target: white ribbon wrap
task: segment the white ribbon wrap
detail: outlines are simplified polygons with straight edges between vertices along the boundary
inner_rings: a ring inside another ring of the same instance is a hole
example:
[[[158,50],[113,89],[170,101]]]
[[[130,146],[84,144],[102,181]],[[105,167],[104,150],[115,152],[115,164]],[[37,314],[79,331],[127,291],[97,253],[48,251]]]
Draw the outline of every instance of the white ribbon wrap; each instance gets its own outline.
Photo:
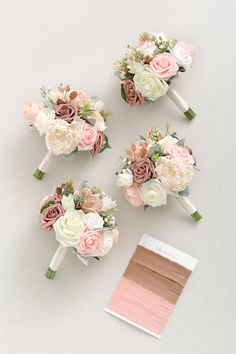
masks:
[[[53,155],[54,154],[50,151],[48,151],[46,155],[40,164],[38,168],[41,172],[46,173],[49,169]]]
[[[167,95],[177,107],[180,111],[184,113],[187,112],[190,106],[187,103],[174,89],[170,88],[169,88],[166,94],[168,94]]]
[[[49,266],[51,270],[55,271],[56,272],[59,268],[67,252],[68,247],[63,247],[61,244],[57,249],[51,261]]]
[[[178,197],[176,196],[177,201],[181,204],[190,215],[194,214],[197,210],[195,207],[187,197],[182,197],[178,196]]]

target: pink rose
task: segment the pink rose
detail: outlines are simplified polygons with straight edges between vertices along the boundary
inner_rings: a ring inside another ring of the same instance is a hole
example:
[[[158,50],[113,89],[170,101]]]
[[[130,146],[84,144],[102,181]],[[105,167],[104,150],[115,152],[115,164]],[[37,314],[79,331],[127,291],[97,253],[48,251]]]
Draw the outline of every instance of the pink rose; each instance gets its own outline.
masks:
[[[101,151],[105,144],[105,136],[103,132],[99,131],[97,134],[97,138],[93,148],[92,155],[95,156]]]
[[[89,98],[83,91],[79,90],[77,91],[71,91],[69,96],[70,98],[70,104],[74,106],[77,109],[82,105],[89,100]]]
[[[27,101],[27,102],[24,107],[22,112],[22,116],[24,117],[29,125],[32,125],[36,117],[38,112],[41,110],[41,106],[38,104],[31,101]]]
[[[133,163],[131,167],[133,174],[133,178],[135,182],[139,184],[143,184],[144,182],[153,178],[157,177],[156,170],[155,172],[155,167],[153,163],[149,158],[145,157]]]
[[[133,207],[138,207],[144,204],[143,200],[141,198],[139,189],[138,185],[134,183],[134,184],[130,186],[123,189],[125,197],[128,201]]]
[[[144,103],[144,98],[141,93],[137,92],[135,88],[134,82],[131,80],[126,80],[123,85],[126,97],[126,101],[131,105],[142,106]]]
[[[195,163],[195,161],[188,148],[174,144],[168,151],[171,157],[177,157],[181,159],[185,164],[189,164],[194,165]]]
[[[94,230],[86,229],[84,233],[82,235],[79,240],[79,242],[76,248],[79,254],[86,257],[87,256],[92,256],[94,257],[99,256],[102,249],[102,237],[100,233]]]
[[[41,225],[45,230],[50,231],[53,229],[53,225],[56,221],[58,219],[62,216],[63,216],[65,212],[60,203],[54,203],[56,204],[51,204],[45,209],[43,211],[40,216],[40,219]]]
[[[60,195],[56,194],[50,194],[52,195],[48,195],[44,197],[41,203],[40,208],[40,209],[49,202],[51,202],[51,201],[56,203],[60,203],[62,198]]]
[[[57,118],[64,120],[69,123],[71,123],[74,119],[76,113],[76,109],[71,105],[67,104],[60,104],[55,106],[55,113]]]
[[[149,64],[152,71],[159,79],[162,79],[167,80],[173,76],[177,73],[179,68],[177,64],[176,60],[171,54],[167,53],[163,53],[158,55],[151,60]]]
[[[195,51],[193,46],[190,44],[183,41],[179,41],[181,42],[178,42],[178,45],[185,49],[191,57],[193,61],[195,56]]]
[[[78,133],[79,139],[78,150],[92,150],[97,138],[98,131],[90,124],[84,121],[81,121],[78,126]]]

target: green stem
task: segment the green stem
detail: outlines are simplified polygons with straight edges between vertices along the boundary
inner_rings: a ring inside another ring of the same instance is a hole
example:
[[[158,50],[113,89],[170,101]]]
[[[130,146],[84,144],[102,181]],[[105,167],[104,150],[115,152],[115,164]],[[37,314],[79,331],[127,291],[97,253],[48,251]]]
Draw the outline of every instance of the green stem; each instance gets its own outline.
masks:
[[[53,280],[56,274],[56,271],[54,271],[49,267],[46,273],[45,274],[46,278],[52,280]]]
[[[193,120],[195,118],[196,114],[190,107],[188,109],[184,114],[189,121]]]
[[[202,215],[197,211],[195,212],[191,215],[195,222],[197,222],[202,219]]]
[[[40,170],[37,168],[33,175],[36,179],[41,180],[42,180],[45,174],[45,173]]]

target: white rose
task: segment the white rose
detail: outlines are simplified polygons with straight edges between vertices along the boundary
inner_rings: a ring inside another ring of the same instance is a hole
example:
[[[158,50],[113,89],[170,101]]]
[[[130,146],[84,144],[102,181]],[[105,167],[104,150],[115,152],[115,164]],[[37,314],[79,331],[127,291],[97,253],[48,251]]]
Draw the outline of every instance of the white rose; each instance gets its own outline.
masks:
[[[111,209],[116,208],[117,204],[115,200],[114,202],[111,197],[107,195],[105,195],[102,199],[102,206],[101,211],[105,211]]]
[[[180,44],[176,43],[174,47],[170,50],[171,54],[175,57],[176,60],[178,65],[186,69],[186,70],[190,68],[193,62],[192,58],[189,52],[183,47]]]
[[[99,112],[101,112],[104,108],[104,102],[100,100],[99,100],[97,101],[96,101],[94,106],[96,111]]]
[[[135,84],[136,90],[140,92],[146,99],[153,101],[157,100],[160,97],[165,95],[169,87],[167,83],[163,80],[158,79],[154,74],[150,72],[145,68],[144,69],[136,73],[133,80]]]
[[[65,154],[69,154],[77,148],[78,142],[78,126],[76,122],[69,123],[61,119],[55,119],[52,124],[48,128],[46,135],[46,143],[48,150],[52,151],[56,155]]]
[[[142,64],[137,62],[132,58],[128,59],[127,60],[127,67],[129,72],[133,74],[135,74],[139,72],[141,69],[142,71],[143,66]]]
[[[154,207],[165,205],[167,201],[166,195],[166,191],[162,186],[158,179],[151,179],[143,184],[141,188],[141,198],[143,199],[144,203],[145,204]]]
[[[97,213],[95,212],[90,212],[86,214],[85,215],[85,223],[89,229],[99,229],[103,228],[104,222],[103,218]]]
[[[133,183],[133,177],[132,170],[131,172],[128,168],[127,170],[123,170],[120,174],[118,174],[116,181],[116,185],[119,187],[127,187],[132,185]]]
[[[190,164],[185,164],[180,158],[160,157],[157,162],[156,170],[159,178],[164,186],[171,192],[176,193],[185,189],[188,185],[193,175],[193,166]]]
[[[100,256],[103,256],[107,254],[113,246],[113,241],[112,230],[108,230],[103,232],[102,243],[102,248],[100,254]]]
[[[67,196],[63,195],[61,202],[62,206],[64,210],[73,209],[75,209],[75,205],[74,201],[73,196],[74,195],[70,194]]]
[[[161,148],[164,154],[168,154],[168,152],[178,141],[177,139],[170,136],[167,136],[162,139],[158,141],[158,144]]]
[[[77,245],[80,238],[85,228],[85,224],[84,220],[85,218],[85,214],[81,211],[70,209],[68,209],[65,214],[58,219],[54,224],[53,227],[56,234],[56,238],[58,242],[59,242],[65,247],[74,247]]]
[[[95,123],[94,126],[98,131],[102,131],[103,132],[106,128],[105,122],[103,116],[97,111],[95,111],[91,117],[93,119],[95,119]]]
[[[54,121],[55,117],[55,113],[53,110],[46,108],[41,110],[40,110],[36,116],[35,120],[34,120],[33,124],[38,131],[41,136],[45,134],[50,124]]]

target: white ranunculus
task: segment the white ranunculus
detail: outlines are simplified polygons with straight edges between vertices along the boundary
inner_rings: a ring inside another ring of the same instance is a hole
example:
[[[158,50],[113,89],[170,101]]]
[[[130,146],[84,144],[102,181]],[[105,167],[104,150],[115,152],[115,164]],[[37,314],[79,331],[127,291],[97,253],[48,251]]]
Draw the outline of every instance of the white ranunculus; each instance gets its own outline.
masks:
[[[162,186],[159,180],[155,179],[151,179],[143,184],[141,188],[141,198],[143,199],[144,203],[145,204],[154,207],[165,205],[167,201],[166,195],[166,191]]]
[[[136,73],[133,80],[134,80],[136,90],[142,94],[147,100],[155,101],[156,100],[160,97],[165,95],[169,87],[167,83],[163,80],[159,79],[151,72],[150,72],[145,68],[143,68],[143,69]]]
[[[73,122],[70,124],[64,120],[60,119],[55,119],[48,128],[46,134],[46,144],[48,148],[52,153],[56,155],[65,154],[69,154],[77,148],[78,142],[78,122]]]
[[[119,187],[127,187],[132,185],[133,183],[133,175],[131,170],[127,169],[118,174],[116,181],[116,185]]]
[[[183,47],[177,43],[176,43],[174,47],[170,50],[171,53],[175,58],[177,62],[177,64],[187,70],[188,69],[192,66],[193,61],[191,56],[189,52]]]
[[[158,145],[161,147],[162,151],[164,154],[168,154],[169,150],[179,141],[177,139],[172,137],[169,135],[167,136],[162,139],[158,141]]]
[[[104,256],[105,255],[109,252],[113,245],[113,241],[112,230],[108,230],[103,232],[102,243],[102,248],[100,254],[100,256]]]
[[[86,214],[85,215],[85,223],[89,229],[99,229],[103,228],[104,222],[103,218],[97,213],[95,212],[90,212]]]
[[[177,157],[173,158],[165,157],[160,157],[157,162],[156,170],[159,178],[161,182],[170,192],[177,193],[183,190],[188,186],[191,179],[193,175],[193,165],[189,164],[185,164],[181,159]]]
[[[37,113],[37,114],[35,119],[33,123],[34,127],[39,131],[39,133],[41,136],[45,134],[50,124],[54,121],[55,117],[55,113],[54,110],[46,108],[41,110]]]
[[[110,209],[116,208],[117,204],[115,200],[114,202],[111,197],[107,195],[105,195],[102,199],[102,206],[101,211],[103,211],[103,212]]]
[[[99,100],[97,101],[96,101],[94,106],[96,111],[99,112],[101,112],[104,108],[104,102],[100,100]]]
[[[94,126],[98,131],[102,131],[103,132],[106,128],[105,122],[103,116],[97,111],[95,111],[91,117],[93,119],[95,119],[95,123]]]
[[[65,214],[58,219],[54,224],[53,227],[56,234],[56,238],[58,242],[59,242],[65,247],[74,247],[77,245],[80,238],[85,228],[85,214],[80,210],[81,211],[70,209],[68,209]]]
[[[75,209],[75,205],[73,197],[73,196],[71,193],[67,196],[63,195],[61,202],[62,206],[64,210],[73,209]]]

